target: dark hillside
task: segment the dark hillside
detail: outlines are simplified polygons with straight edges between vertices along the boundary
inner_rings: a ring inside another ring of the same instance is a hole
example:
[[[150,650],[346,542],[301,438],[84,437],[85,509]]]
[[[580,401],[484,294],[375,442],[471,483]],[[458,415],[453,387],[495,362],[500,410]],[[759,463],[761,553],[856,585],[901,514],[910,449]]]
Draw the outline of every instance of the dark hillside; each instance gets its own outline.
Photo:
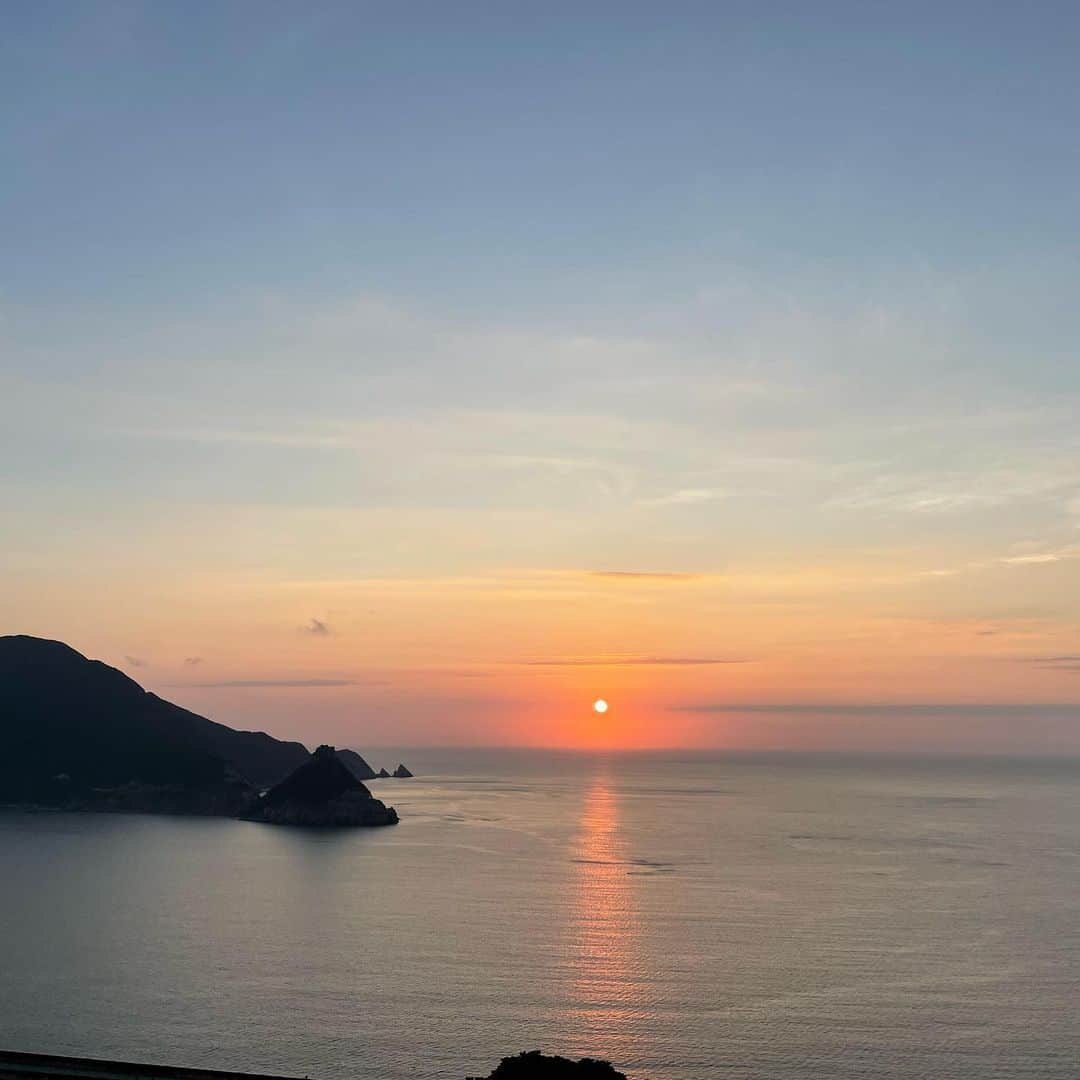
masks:
[[[18,635],[0,637],[0,734],[5,752],[0,756],[0,802],[66,803],[75,794],[130,784],[208,789],[241,778],[257,788],[270,787],[310,757],[302,744],[279,741],[263,733],[237,732],[148,693],[123,673],[99,661],[90,660],[61,642]]]

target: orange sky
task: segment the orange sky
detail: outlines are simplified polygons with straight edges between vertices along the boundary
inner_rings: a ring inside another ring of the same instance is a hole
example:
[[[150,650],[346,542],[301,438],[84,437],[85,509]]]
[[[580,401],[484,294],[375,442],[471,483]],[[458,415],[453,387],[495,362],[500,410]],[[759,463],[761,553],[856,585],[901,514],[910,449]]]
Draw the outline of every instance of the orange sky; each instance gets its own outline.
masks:
[[[89,586],[76,574],[43,590],[41,581],[23,580],[7,593],[21,630],[63,638],[93,656],[104,658],[172,700],[233,725],[264,728],[282,736],[355,745],[509,744],[633,748],[660,746],[986,750],[1049,752],[1078,749],[1073,712],[1046,707],[1080,698],[1070,656],[1072,625],[1030,612],[1074,594],[1080,560],[1067,548],[1035,562],[1007,554],[948,567],[931,566],[914,554],[843,565],[731,564],[723,572],[509,569],[458,575],[309,580],[250,573],[231,581],[217,574],[155,579],[161,568]],[[612,704],[605,717],[590,708],[600,695]],[[994,705],[989,716],[974,715],[971,704]]]

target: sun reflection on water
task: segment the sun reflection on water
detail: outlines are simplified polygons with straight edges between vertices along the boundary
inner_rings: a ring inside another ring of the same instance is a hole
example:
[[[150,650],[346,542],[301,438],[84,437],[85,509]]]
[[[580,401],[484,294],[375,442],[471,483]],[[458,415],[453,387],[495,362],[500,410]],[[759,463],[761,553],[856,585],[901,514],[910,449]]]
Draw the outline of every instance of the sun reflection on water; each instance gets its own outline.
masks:
[[[643,965],[639,941],[639,923],[628,869],[631,865],[620,828],[619,797],[606,774],[597,774],[585,796],[574,856],[577,871],[571,916],[574,974],[568,1036],[579,1043],[582,1052],[624,1063],[639,1057],[644,1039],[643,1020],[651,1009],[643,994]]]

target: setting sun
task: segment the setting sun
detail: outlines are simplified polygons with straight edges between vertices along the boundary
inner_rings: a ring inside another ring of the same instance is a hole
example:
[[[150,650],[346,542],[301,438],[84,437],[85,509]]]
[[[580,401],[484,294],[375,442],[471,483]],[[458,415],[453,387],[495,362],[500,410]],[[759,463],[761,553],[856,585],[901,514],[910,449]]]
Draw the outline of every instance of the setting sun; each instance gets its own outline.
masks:
[[[599,714],[603,714],[607,712],[609,707],[607,701],[603,699],[597,699],[593,704],[593,710]]]

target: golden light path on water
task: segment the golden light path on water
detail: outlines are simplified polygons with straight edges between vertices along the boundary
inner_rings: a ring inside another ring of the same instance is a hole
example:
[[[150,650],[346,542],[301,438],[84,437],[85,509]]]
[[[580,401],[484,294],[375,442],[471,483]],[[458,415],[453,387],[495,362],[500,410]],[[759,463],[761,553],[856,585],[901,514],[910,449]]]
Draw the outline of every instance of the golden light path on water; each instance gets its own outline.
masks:
[[[571,934],[574,969],[571,1006],[567,1026],[571,1042],[580,1046],[582,1053],[626,1063],[639,1057],[646,1041],[641,1022],[652,1007],[645,994],[645,966],[639,940],[639,919],[634,900],[632,878],[628,876],[628,855],[620,828],[619,797],[606,773],[598,773],[585,794],[574,856],[577,872],[571,919]]]

